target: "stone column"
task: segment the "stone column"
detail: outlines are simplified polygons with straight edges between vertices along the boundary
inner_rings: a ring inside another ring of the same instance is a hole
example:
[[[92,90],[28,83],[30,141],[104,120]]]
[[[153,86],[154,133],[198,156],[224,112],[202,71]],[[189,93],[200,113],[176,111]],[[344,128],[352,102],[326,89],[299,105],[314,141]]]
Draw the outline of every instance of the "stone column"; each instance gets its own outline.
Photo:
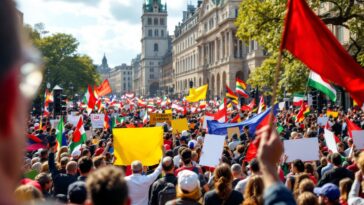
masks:
[[[218,60],[218,46],[217,37],[214,42],[215,43],[214,46],[214,56],[215,54],[214,59],[214,63],[216,64]]]
[[[237,39],[237,58],[240,58],[240,48],[241,44],[240,40]]]
[[[233,31],[230,31],[229,34],[229,53],[230,59],[233,59],[234,55],[234,42]]]

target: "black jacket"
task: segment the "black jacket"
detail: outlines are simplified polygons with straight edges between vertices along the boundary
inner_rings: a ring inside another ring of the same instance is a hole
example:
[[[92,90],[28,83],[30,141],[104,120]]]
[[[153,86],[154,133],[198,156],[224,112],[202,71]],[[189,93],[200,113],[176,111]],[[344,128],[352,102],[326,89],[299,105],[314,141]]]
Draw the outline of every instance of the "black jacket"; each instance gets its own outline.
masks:
[[[347,178],[354,179],[354,174],[350,171],[344,168],[340,167],[327,171],[324,175],[323,175],[321,179],[318,183],[319,188],[320,187],[327,183],[332,183],[338,186],[341,179]]]
[[[171,183],[175,185],[176,187],[177,181],[177,177],[176,177],[172,174],[166,174],[165,176],[161,178],[154,182],[151,188],[151,193],[149,201],[149,205],[158,205],[158,196],[159,192],[163,190],[165,187],[167,183]]]
[[[77,176],[68,174],[60,173],[57,169],[55,164],[54,153],[50,153],[48,159],[49,169],[51,173],[53,182],[54,192],[54,196],[56,196],[58,194],[62,194],[67,195],[68,187],[71,184],[76,181],[77,181]]]

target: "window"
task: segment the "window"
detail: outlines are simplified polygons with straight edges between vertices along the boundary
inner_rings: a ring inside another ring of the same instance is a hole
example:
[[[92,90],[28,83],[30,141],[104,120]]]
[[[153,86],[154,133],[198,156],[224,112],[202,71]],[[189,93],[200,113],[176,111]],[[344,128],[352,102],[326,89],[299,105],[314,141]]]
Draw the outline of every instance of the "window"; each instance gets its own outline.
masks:
[[[154,68],[150,68],[150,72],[154,72]]]
[[[154,18],[154,25],[158,25],[158,18]]]
[[[155,36],[159,36],[159,32],[158,29],[155,29],[154,34]]]
[[[165,25],[164,18],[160,18],[160,25]]]
[[[154,51],[158,51],[159,50],[158,45],[156,42],[154,45]]]
[[[126,90],[126,83],[123,83],[123,90]]]
[[[154,32],[150,29],[149,31],[148,29],[148,36],[151,37],[152,37],[153,33]]]
[[[152,25],[152,19],[150,18],[148,18],[148,25]]]
[[[238,12],[239,12],[238,8],[235,8],[235,18],[239,17],[238,16]]]
[[[150,79],[154,79],[154,74],[150,74]]]
[[[161,30],[161,37],[164,37],[164,30]]]
[[[154,62],[150,62],[150,65],[154,65]]]

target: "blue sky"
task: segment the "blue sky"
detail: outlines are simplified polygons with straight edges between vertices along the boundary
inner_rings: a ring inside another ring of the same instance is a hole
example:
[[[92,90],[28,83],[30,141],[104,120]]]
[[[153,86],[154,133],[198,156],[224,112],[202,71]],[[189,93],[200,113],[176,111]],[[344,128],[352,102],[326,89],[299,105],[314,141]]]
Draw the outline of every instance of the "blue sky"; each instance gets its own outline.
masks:
[[[105,53],[108,59],[109,65],[113,67],[125,63],[130,64],[131,59],[135,57],[140,52],[141,48],[140,40],[141,36],[141,24],[142,4],[145,0],[16,0],[18,7],[24,14],[24,23],[32,25],[41,22],[45,24],[45,29],[51,33],[63,32],[71,34],[77,38],[80,43],[79,50],[80,53],[89,55],[93,59],[95,64],[100,64],[104,53]],[[190,0],[162,0],[162,2],[167,1],[168,13],[168,29],[170,34],[173,34],[174,27],[182,18],[182,12]]]

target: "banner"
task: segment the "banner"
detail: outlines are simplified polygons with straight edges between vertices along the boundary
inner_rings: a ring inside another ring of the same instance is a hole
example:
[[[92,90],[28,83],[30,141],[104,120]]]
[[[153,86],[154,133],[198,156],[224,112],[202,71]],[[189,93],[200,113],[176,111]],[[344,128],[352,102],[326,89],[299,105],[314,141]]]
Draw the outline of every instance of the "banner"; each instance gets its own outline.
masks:
[[[167,122],[170,126],[172,119],[172,114],[165,114],[155,113],[151,113],[149,114],[150,120],[150,124],[153,125],[157,125],[155,124],[160,123]]]
[[[159,163],[161,159],[162,155],[163,137],[163,129],[160,127],[153,127],[151,128],[117,128],[113,129],[114,142],[114,153],[116,160],[114,165],[130,165],[133,161],[138,160],[142,161],[143,166],[151,166]]]
[[[175,134],[180,133],[184,130],[189,130],[188,125],[187,119],[185,118],[181,118],[183,119],[178,119],[172,120],[172,133]]]
[[[353,142],[355,146],[356,149],[359,150],[363,150],[364,148],[364,130],[353,130],[352,133],[353,138]]]
[[[207,134],[205,137],[204,141],[204,145],[202,149],[202,153],[199,164],[205,166],[211,167],[215,167],[219,165],[223,150],[224,145],[225,137],[224,135],[213,135]]]
[[[302,138],[304,139],[287,140],[283,141],[284,145],[284,153],[287,157],[287,163],[291,162],[294,160],[299,159],[303,161],[303,162],[308,161],[313,161],[318,160],[320,159],[319,154],[319,145],[318,138]]]
[[[79,120],[79,119],[81,116],[82,115],[79,116],[67,115],[67,122],[73,125],[73,126],[77,126],[77,124]]]
[[[100,128],[104,128],[104,121],[105,115],[103,114],[91,114],[90,116],[91,120],[92,128],[96,129]]]

